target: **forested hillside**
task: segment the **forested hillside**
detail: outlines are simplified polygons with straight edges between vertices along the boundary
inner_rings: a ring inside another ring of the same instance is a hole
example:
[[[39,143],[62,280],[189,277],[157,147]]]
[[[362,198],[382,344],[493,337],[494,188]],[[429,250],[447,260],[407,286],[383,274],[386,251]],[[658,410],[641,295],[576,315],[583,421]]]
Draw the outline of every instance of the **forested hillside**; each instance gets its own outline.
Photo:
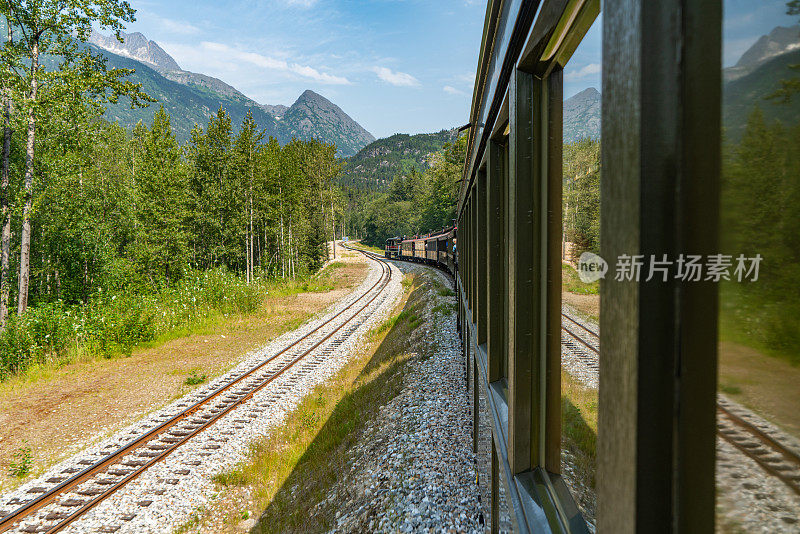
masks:
[[[363,234],[363,242],[381,247],[389,236],[411,235],[430,231],[452,225],[455,214],[458,191],[458,183],[461,179],[466,149],[467,136],[463,135],[452,144],[448,143],[431,157],[430,166],[421,172],[412,167],[410,172],[396,174],[390,184],[381,191],[370,193],[350,191],[350,210],[355,214],[353,223]]]
[[[153,105],[153,119],[128,130],[103,118],[104,108],[125,98],[140,106],[153,99],[144,92],[155,87],[131,83],[131,71],[102,61],[90,47],[82,45],[98,18],[113,28],[132,18],[132,9],[106,2],[68,12],[15,6],[16,27],[6,37],[3,57],[3,168],[0,197],[0,380],[34,365],[86,355],[130,353],[131,347],[177,328],[187,328],[211,315],[250,312],[260,306],[270,279],[300,277],[317,270],[326,258],[326,230],[336,226],[331,213],[337,196],[332,182],[339,171],[334,146],[315,141],[292,140],[282,145],[259,126],[252,111],[232,106],[235,115],[220,107],[188,132],[189,141],[181,145],[173,127],[174,118],[165,106]],[[171,108],[182,114],[186,103],[180,99]],[[0,6],[0,16],[9,17],[8,4]],[[136,69],[153,72],[137,62]]]
[[[446,143],[453,143],[457,134],[456,130],[442,130],[436,133],[411,135],[407,134],[398,134],[372,142],[353,156],[343,161],[343,170],[339,183],[360,190],[371,190],[380,189],[389,185],[398,173],[408,173],[414,170],[424,172],[431,164],[431,155],[441,150]]]

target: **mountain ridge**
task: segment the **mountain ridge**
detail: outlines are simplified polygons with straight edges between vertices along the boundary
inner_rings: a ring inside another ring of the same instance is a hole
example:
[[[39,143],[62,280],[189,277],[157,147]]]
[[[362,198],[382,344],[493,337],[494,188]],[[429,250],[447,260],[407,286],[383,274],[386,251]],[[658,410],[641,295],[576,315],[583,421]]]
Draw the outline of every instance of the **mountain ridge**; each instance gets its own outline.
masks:
[[[771,30],[769,34],[763,35],[749,48],[745,51],[734,66],[724,69],[724,78],[726,82],[735,80],[753,72],[757,68],[769,61],[779,56],[800,48],[800,24],[789,27],[777,26]]]
[[[179,139],[186,141],[194,124],[205,125],[209,117],[221,107],[229,111],[237,128],[247,111],[251,112],[259,126],[283,144],[293,137],[305,140],[314,138],[336,146],[339,157],[351,156],[376,139],[338,106],[320,94],[307,89],[291,106],[261,104],[248,97],[226,82],[208,75],[183,70],[176,61],[155,42],[138,32],[128,34],[121,31],[122,44],[113,35],[109,37],[93,31],[88,42],[109,58],[112,65],[135,69],[131,79],[150,88],[155,94],[145,91],[168,108]],[[120,104],[109,106],[111,116],[130,127],[140,120],[151,120],[154,111],[126,111]],[[183,86],[187,90],[177,89],[163,80]],[[135,62],[150,70],[140,70],[130,62]]]

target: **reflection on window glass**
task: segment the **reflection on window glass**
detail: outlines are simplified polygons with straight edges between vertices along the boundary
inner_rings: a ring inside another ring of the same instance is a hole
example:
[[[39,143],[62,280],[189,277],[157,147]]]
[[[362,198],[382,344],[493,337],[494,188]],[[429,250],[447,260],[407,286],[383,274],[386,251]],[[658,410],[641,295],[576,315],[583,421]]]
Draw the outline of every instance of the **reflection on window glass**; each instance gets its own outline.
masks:
[[[595,487],[599,357],[599,281],[581,280],[576,267],[583,252],[599,253],[600,214],[600,121],[601,103],[600,66],[601,62],[600,25],[597,21],[574,54],[564,73],[563,143],[562,234],[562,314],[561,318],[562,368],[562,472],[587,523],[593,527],[595,518]]]
[[[722,532],[797,532],[800,528],[800,463],[791,456],[800,453],[800,226],[800,69],[800,2],[727,0],[725,4],[723,62],[723,156],[721,213],[721,237],[723,260],[729,267],[720,283],[718,486],[718,530]]]

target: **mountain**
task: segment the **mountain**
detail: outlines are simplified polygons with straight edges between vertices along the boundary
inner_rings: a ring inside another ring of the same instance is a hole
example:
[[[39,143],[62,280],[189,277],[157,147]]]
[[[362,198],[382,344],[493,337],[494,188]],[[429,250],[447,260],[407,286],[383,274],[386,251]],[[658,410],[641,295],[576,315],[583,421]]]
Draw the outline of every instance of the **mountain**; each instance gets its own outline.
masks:
[[[147,39],[144,35],[138,32],[130,34],[123,32],[119,33],[124,42],[119,41],[114,35],[106,36],[96,31],[92,31],[89,39],[89,43],[120,56],[131,58],[144,63],[158,70],[177,71],[181,70],[177,62],[156,43]]]
[[[756,105],[761,109],[767,122],[778,121],[787,126],[794,126],[800,123],[800,94],[796,95],[788,102],[766,98],[781,88],[781,80],[796,79],[800,77],[800,72],[789,67],[800,64],[800,25],[789,28],[776,27],[766,36],[762,36],[751,48],[746,51],[736,65],[724,70],[724,77],[726,81],[723,87],[723,118],[727,140],[738,141],[745,130],[747,120]]]
[[[564,101],[563,108],[563,143],[572,143],[584,138],[600,139],[601,126],[601,95],[594,87],[586,89]]]
[[[800,24],[790,27],[776,27],[768,34],[761,37],[743,54],[735,65],[724,70],[725,81],[733,81],[753,72],[758,67],[778,56],[800,48]]]
[[[798,77],[798,71],[790,69],[790,66],[800,64],[800,50],[794,50],[768,60],[748,74],[725,83],[723,90],[723,119],[726,129],[726,136],[729,140],[738,141],[745,130],[748,117],[756,106],[760,108],[768,122],[778,121],[788,127],[800,124],[800,94],[795,95],[789,102],[766,98],[780,88],[780,81]]]
[[[131,128],[140,121],[150,124],[155,113],[162,105],[170,116],[173,130],[179,141],[184,142],[189,141],[192,128],[197,124],[205,127],[210,116],[215,113],[222,107],[230,115],[234,127],[238,128],[249,111],[258,125],[281,143],[285,143],[291,139],[275,118],[251,100],[234,95],[228,96],[205,87],[193,85],[185,85],[167,78],[153,68],[137,60],[103,51],[103,55],[107,58],[109,67],[132,69],[136,71],[128,79],[142,85],[142,91],[158,101],[145,108],[131,109],[128,100],[122,97],[117,104],[107,104],[104,117],[112,122],[117,121],[124,127]]]
[[[303,139],[315,138],[324,139],[330,143],[335,143],[340,153],[348,155],[354,154],[367,144],[376,139],[337,106],[322,96],[307,89],[290,108],[285,110],[281,122],[287,129],[291,136]]]
[[[370,189],[384,187],[399,173],[408,172],[412,169],[423,171],[428,168],[430,156],[442,149],[445,143],[454,142],[457,136],[457,130],[453,129],[427,134],[398,134],[372,142],[353,156],[343,160],[343,171],[340,179],[341,183]]]
[[[305,140],[314,138],[337,146],[337,155],[344,157],[351,156],[375,138],[337,106],[322,96],[310,90],[305,91],[292,106],[259,104],[230,85],[214,77],[181,69],[177,62],[157,44],[140,33],[122,34],[123,42],[119,42],[114,36],[107,37],[97,32],[92,32],[89,43],[100,50],[109,59],[109,66],[136,70],[130,79],[143,85],[143,91],[158,101],[146,109],[130,110],[126,101],[107,107],[106,118],[119,121],[123,126],[131,127],[140,120],[150,122],[159,105],[163,105],[172,118],[172,125],[178,139],[184,142],[189,139],[191,130],[195,124],[206,125],[209,117],[222,107],[230,114],[235,127],[239,126],[249,110],[259,126],[283,144],[295,137]]]

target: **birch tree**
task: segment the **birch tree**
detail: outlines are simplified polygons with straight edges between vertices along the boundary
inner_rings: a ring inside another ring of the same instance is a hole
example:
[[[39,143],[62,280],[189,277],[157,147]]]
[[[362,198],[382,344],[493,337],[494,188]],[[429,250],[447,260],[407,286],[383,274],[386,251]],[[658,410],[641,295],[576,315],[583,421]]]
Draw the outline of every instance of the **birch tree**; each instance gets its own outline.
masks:
[[[19,286],[17,312],[22,315],[27,308],[30,277],[31,217],[36,160],[37,126],[48,107],[76,97],[99,105],[104,101],[116,102],[122,94],[130,97],[132,105],[139,105],[149,100],[140,90],[140,86],[124,79],[132,71],[125,69],[108,69],[104,58],[93,54],[85,44],[94,24],[104,29],[111,29],[119,39],[124,23],[134,21],[134,11],[126,0],[2,0],[0,4],[0,12],[17,29],[18,39],[5,41],[3,58],[10,75],[6,82],[26,124],[22,225],[20,244]]]

